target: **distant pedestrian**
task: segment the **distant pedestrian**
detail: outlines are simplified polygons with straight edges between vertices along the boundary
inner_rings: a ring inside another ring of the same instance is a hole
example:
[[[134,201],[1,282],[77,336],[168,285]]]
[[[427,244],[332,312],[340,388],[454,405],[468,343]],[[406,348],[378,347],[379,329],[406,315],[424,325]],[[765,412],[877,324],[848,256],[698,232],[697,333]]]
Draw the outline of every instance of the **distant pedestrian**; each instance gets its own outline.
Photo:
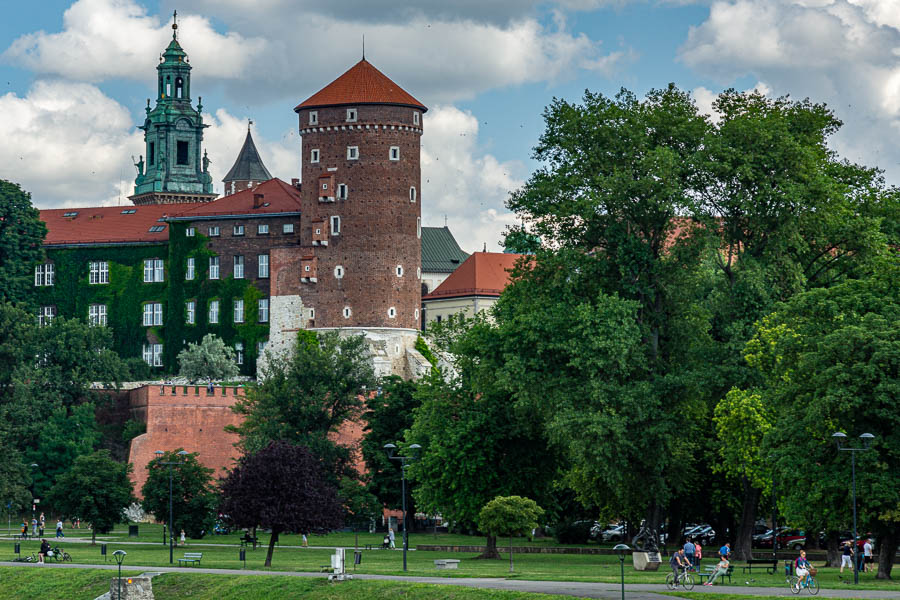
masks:
[[[694,542],[695,548],[695,561],[694,565],[695,569],[699,572],[702,558],[702,547],[699,540]]]
[[[61,519],[59,519],[56,525],[56,538],[65,537],[64,533],[63,532],[63,523]]]
[[[874,549],[869,539],[866,539],[865,543],[863,547],[864,559],[864,566],[866,573],[874,569],[874,558],[873,553]]]
[[[301,534],[302,540],[302,547],[308,547],[308,542],[307,535],[304,533]]]
[[[721,558],[729,559],[731,550],[730,542],[723,545],[719,550],[719,554]]]
[[[183,528],[180,532],[180,545],[185,547],[186,543],[186,538],[184,529]]]
[[[395,535],[394,531],[392,527],[390,527],[389,530],[388,534],[389,538],[389,545],[390,549],[395,549]]]
[[[689,565],[693,567],[695,564],[695,552],[696,548],[694,544],[688,537],[683,547],[684,553],[684,557]]]
[[[850,542],[844,542],[842,550],[840,573],[842,574],[845,567],[846,567],[852,570],[853,569],[852,558],[853,550]]]
[[[38,533],[38,520],[33,518],[31,522],[32,530],[32,535],[33,537],[37,537]]]
[[[39,517],[39,525],[42,530],[45,526],[45,514],[42,512]]]

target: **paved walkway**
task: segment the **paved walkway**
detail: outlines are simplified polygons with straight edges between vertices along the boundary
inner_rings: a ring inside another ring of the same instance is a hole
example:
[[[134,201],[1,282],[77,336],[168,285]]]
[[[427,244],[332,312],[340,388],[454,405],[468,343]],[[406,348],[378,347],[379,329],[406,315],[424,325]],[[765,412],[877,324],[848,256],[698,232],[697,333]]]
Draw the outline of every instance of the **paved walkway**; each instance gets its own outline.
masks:
[[[413,577],[359,574],[353,577],[361,580],[392,581],[493,589],[612,600],[621,598],[621,589],[619,584],[576,582],[536,581],[490,578]],[[216,569],[196,567],[186,568],[125,565],[127,571],[139,571],[218,574],[223,575],[251,575],[325,578],[324,574],[305,572]],[[698,593],[743,594],[763,597],[790,596],[787,586],[773,588],[761,587],[717,586],[712,587],[696,586],[693,591]],[[873,600],[897,600],[899,593],[895,590],[856,590],[849,588],[821,589],[818,598],[855,598]],[[626,600],[671,600],[671,596],[659,594],[666,590],[663,584],[625,584]],[[71,564],[49,564],[42,566],[32,563],[0,562],[0,566],[14,566],[47,569],[65,569],[69,568],[115,570],[117,565]],[[797,598],[812,598],[808,593]]]

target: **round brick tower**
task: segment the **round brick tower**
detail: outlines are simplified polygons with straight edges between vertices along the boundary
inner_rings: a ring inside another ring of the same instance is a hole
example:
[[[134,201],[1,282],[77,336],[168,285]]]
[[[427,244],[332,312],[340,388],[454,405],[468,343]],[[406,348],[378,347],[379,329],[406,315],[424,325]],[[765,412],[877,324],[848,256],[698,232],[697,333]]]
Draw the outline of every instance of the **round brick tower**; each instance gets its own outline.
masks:
[[[304,307],[311,307],[307,328],[363,328],[418,329],[421,300],[421,194],[420,141],[425,107],[364,59],[327,86],[296,107],[302,141],[302,191],[300,291]]]

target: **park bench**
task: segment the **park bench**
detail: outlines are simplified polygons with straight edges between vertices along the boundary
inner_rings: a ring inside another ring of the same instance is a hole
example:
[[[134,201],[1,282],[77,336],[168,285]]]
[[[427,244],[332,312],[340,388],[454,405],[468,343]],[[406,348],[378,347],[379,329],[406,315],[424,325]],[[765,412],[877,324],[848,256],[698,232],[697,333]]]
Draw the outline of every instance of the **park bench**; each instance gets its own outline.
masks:
[[[240,538],[240,545],[243,547],[248,544],[252,544],[253,549],[255,550],[258,543],[258,539],[256,536],[252,536],[248,533],[244,533],[246,534]]]
[[[711,578],[717,569],[717,567],[713,566],[708,566],[704,568],[704,571],[697,574],[701,585],[705,579]],[[727,578],[729,583],[731,583],[731,575],[733,574],[734,568],[733,566],[729,566],[726,572],[719,577],[722,578]]]
[[[436,569],[457,569],[460,562],[460,560],[454,559],[437,559],[433,561]]]
[[[752,558],[747,560],[747,566],[742,567],[742,572],[752,572],[753,565],[766,565],[765,568],[767,573],[772,574],[776,572],[778,568],[778,563],[777,559],[767,558],[769,559],[760,559]]]
[[[180,566],[184,563],[189,563],[193,564],[195,563],[199,564],[202,558],[202,553],[185,553],[183,557],[178,559],[179,565]]]

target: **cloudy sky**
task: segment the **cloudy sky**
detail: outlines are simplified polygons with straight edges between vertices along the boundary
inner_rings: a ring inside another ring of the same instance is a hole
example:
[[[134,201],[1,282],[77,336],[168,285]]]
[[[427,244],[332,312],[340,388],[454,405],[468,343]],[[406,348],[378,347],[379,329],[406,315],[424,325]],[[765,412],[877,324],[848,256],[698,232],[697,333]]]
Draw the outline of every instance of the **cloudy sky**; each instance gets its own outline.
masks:
[[[285,180],[299,176],[300,144],[293,107],[359,61],[364,34],[367,59],[430,108],[424,120],[422,206],[425,225],[448,224],[465,250],[497,249],[501,231],[515,219],[504,209],[504,199],[536,168],[530,153],[543,127],[541,112],[554,96],[577,100],[586,89],[612,94],[624,86],[640,94],[671,82],[691,92],[703,108],[724,88],[759,89],[828,103],[846,124],[832,144],[847,159],[883,168],[890,183],[900,183],[900,146],[894,143],[900,124],[900,0],[726,0],[722,1],[534,0],[49,0],[28,3],[0,0],[4,16],[0,27],[0,177],[22,183],[40,208],[126,203],[136,174],[130,158],[143,152],[139,124],[147,97],[155,97],[155,65],[171,34],[171,13],[177,8],[180,19],[179,38],[193,65],[192,92],[202,97],[208,130],[205,138],[217,191],[243,140],[248,118],[253,120],[254,137],[269,171]]]

